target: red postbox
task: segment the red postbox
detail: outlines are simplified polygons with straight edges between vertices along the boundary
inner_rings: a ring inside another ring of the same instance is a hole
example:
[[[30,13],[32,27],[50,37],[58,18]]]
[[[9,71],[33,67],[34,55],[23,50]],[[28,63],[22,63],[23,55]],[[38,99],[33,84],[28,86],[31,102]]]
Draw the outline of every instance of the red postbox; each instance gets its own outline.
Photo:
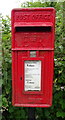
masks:
[[[13,9],[12,11],[12,15],[11,19],[12,23],[12,90],[12,102],[14,106],[27,107],[50,107],[52,104],[52,94],[53,78],[54,60],[54,41],[55,37],[54,33],[55,21],[55,9],[53,8],[26,8],[24,9]]]

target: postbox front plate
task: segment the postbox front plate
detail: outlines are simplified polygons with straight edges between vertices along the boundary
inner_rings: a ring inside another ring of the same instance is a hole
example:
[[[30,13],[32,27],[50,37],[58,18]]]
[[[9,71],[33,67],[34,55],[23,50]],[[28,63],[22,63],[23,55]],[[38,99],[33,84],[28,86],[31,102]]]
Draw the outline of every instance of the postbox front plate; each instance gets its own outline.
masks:
[[[54,8],[26,8],[24,9],[13,9],[12,11],[12,15],[11,19],[12,23],[12,102],[14,106],[27,107],[50,107],[52,104],[52,95],[53,77],[53,72],[54,60],[53,62],[54,54],[54,34],[55,16],[55,12]]]

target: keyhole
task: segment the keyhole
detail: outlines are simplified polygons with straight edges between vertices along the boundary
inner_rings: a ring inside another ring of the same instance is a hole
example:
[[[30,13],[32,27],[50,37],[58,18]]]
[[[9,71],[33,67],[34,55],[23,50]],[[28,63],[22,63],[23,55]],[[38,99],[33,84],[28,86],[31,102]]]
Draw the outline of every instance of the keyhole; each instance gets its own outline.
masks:
[[[22,77],[20,77],[20,80],[22,80]]]

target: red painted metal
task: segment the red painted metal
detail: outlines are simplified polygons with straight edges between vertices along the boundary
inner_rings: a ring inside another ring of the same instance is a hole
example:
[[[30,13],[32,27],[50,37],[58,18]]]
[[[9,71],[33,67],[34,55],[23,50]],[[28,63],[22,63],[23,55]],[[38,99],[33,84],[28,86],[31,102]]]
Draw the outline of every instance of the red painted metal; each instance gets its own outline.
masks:
[[[55,9],[53,8],[26,8],[24,9],[13,9],[12,12],[11,20],[12,22],[12,103],[14,106],[27,107],[50,107],[52,104],[52,96],[53,78],[54,60],[54,45],[55,33],[54,35],[55,27]],[[24,73],[25,75],[24,62],[27,60],[40,60],[41,62],[41,90],[39,91],[25,91],[24,88]],[[30,52],[31,50],[35,50],[36,52],[36,57],[30,57]]]

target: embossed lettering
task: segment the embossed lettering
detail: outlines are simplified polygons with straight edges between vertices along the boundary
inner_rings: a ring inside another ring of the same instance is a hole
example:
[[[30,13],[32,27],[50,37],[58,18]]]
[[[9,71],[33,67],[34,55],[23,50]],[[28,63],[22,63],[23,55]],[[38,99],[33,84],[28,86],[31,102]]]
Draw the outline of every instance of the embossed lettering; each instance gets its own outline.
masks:
[[[51,14],[30,14],[32,15],[28,14],[20,14],[18,15],[17,13],[16,18],[17,21],[25,20],[23,21],[30,20],[37,20],[35,21],[40,20],[49,20],[51,16]]]
[[[16,19],[17,21],[22,20],[28,20],[30,15],[29,14],[26,14],[22,15],[16,15]]]

